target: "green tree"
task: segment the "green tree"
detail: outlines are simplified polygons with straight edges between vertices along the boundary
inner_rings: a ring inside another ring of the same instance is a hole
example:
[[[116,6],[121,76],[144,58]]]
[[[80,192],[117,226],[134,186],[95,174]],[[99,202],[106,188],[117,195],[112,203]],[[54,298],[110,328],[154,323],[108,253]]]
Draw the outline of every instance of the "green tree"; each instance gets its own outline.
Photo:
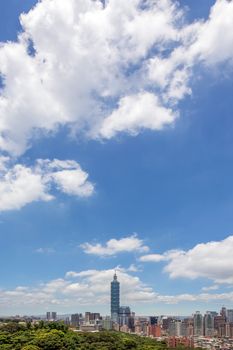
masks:
[[[10,332],[8,333],[13,333],[23,330],[25,330],[25,326],[21,324],[20,324],[17,322],[9,322],[1,326],[1,331]]]
[[[125,350],[132,349],[137,349],[137,342],[133,339],[125,339],[123,345],[124,343],[124,348]]]
[[[35,344],[44,350],[60,350],[65,349],[64,344],[64,333],[61,331],[54,329],[50,331],[46,331],[38,332],[35,337],[34,342]]]

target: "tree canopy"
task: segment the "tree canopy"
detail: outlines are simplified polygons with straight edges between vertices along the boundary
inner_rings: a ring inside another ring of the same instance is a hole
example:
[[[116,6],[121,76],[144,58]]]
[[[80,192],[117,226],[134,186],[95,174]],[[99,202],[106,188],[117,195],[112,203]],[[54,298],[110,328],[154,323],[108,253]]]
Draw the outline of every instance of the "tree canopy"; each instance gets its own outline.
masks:
[[[5,350],[169,350],[164,342],[157,342],[156,340],[144,337],[117,332],[107,332],[105,331],[97,333],[78,333],[68,329],[68,327],[61,322],[40,322],[37,324],[28,326],[27,324],[23,325],[13,322],[4,324],[0,327],[0,349]]]

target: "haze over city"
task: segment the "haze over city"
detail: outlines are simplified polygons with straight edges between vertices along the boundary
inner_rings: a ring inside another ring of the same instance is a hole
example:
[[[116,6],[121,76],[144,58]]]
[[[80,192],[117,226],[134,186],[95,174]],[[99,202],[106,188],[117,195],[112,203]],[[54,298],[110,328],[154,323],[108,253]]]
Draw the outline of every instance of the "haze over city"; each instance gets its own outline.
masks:
[[[198,310],[203,314],[208,310],[227,310],[233,311],[233,139],[232,100],[233,82],[233,2],[225,0],[174,1],[170,0],[108,0],[104,1],[84,0],[9,0],[0,2],[0,266],[1,273],[0,292],[0,315],[44,315],[50,310],[60,314],[94,312],[110,316],[110,286],[115,270],[121,285],[121,305],[127,305],[138,315],[171,315],[188,316]]]

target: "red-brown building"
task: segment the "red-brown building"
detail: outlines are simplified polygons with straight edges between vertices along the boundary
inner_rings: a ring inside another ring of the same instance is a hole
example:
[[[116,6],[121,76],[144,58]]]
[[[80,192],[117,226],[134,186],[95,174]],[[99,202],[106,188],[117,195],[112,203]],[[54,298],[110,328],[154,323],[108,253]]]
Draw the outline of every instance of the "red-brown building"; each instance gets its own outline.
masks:
[[[167,340],[167,346],[171,348],[175,348],[181,345],[185,346],[186,347],[193,348],[194,346],[194,342],[192,338],[182,337],[169,337]]]
[[[150,336],[157,337],[161,337],[162,331],[160,326],[156,325],[148,325],[148,335]]]

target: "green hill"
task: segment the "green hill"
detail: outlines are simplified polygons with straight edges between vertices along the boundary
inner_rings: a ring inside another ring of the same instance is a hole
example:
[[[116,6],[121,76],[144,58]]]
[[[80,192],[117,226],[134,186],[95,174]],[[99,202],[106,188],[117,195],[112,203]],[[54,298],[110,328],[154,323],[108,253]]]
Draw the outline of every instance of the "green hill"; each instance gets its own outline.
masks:
[[[68,329],[63,323],[47,323],[41,322],[38,324],[33,326],[30,324],[24,325],[14,322],[10,322],[0,327],[0,349],[9,350],[131,350],[164,350],[168,349],[165,343],[156,341],[152,339],[133,335],[116,332],[82,333],[78,333]]]

